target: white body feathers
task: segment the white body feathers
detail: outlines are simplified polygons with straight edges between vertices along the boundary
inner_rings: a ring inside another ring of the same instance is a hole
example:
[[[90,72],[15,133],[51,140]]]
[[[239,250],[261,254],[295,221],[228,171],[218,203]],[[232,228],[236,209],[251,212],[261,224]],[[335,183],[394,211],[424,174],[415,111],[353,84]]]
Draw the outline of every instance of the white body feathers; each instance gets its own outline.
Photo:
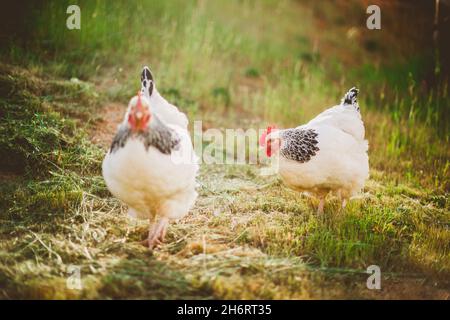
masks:
[[[188,123],[188,119],[185,113],[181,112],[177,107],[171,104],[163,97],[159,93],[155,87],[152,94],[149,98],[148,95],[148,90],[146,96],[149,100],[152,107],[153,112],[155,112],[159,116],[161,120],[167,124],[173,124],[178,126],[184,129],[187,129]]]

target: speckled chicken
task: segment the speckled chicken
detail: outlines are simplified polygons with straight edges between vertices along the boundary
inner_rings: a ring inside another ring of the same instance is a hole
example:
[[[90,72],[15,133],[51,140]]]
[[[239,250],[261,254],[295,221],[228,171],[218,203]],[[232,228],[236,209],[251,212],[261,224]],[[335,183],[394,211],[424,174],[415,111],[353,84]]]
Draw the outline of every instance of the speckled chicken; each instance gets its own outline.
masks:
[[[140,93],[131,99],[123,121],[120,125],[102,165],[104,179],[111,193],[129,206],[129,214],[134,217],[147,219],[151,221],[148,238],[145,242],[151,249],[158,244],[163,241],[169,221],[179,219],[186,215],[194,203],[197,197],[196,186],[196,177],[198,170],[197,158],[194,153],[190,136],[186,128],[164,122],[157,113],[153,112],[153,105],[147,98]]]
[[[326,195],[331,192],[335,193],[342,199],[342,208],[346,205],[347,201],[361,190],[369,174],[368,152],[368,142],[364,139],[365,132],[357,99],[358,89],[352,88],[345,95],[340,104],[326,110],[306,124],[295,128],[280,130],[270,127],[261,135],[260,144],[265,147],[267,156],[275,155],[279,157],[278,172],[285,184],[295,190],[317,196],[320,200],[318,212],[323,212],[324,204]]]

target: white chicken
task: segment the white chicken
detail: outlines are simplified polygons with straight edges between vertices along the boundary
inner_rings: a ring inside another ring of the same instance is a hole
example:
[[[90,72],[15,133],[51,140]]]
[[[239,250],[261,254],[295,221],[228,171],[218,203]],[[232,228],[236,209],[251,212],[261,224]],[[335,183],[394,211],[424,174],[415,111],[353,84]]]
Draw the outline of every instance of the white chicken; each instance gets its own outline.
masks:
[[[144,95],[149,101],[152,107],[152,112],[156,113],[164,123],[173,124],[180,126],[182,128],[187,129],[188,123],[188,119],[186,115],[182,112],[175,106],[169,103],[165,98],[161,96],[156,87],[155,81],[152,73],[148,67],[144,65],[141,75],[141,91]]]
[[[150,249],[163,241],[169,221],[179,219],[186,215],[197,199],[196,184],[196,177],[198,170],[197,158],[194,153],[189,133],[185,128],[174,124],[166,124],[159,118],[159,114],[153,112],[153,106],[146,97],[139,94],[131,99],[124,120],[120,125],[102,165],[103,176],[110,192],[129,206],[129,215],[139,218],[150,219],[149,235],[145,242]]]
[[[357,100],[358,89],[352,88],[345,95],[340,104],[326,110],[306,124],[295,128],[280,130],[270,127],[261,135],[260,144],[266,148],[268,158],[275,154],[279,157],[278,172],[285,184],[295,190],[315,195],[320,199],[318,210],[319,214],[323,212],[326,195],[331,192],[335,193],[342,199],[342,207],[345,207],[348,200],[362,189],[369,174],[368,152],[368,142],[364,138],[365,132]]]

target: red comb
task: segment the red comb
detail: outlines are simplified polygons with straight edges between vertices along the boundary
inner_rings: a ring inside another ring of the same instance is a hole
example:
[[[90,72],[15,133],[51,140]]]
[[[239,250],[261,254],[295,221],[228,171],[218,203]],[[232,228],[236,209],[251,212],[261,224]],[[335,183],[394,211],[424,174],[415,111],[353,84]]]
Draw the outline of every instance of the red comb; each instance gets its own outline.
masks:
[[[265,131],[262,134],[259,140],[259,145],[263,147],[264,147],[266,143],[265,139],[266,140],[267,135],[268,135],[277,127],[274,125],[269,125]]]

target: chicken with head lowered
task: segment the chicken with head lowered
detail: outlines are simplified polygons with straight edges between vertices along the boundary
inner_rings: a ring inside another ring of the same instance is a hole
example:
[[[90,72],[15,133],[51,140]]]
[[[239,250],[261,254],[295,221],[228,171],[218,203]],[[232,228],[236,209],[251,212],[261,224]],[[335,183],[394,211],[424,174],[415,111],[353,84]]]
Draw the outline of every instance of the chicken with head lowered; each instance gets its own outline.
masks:
[[[365,132],[357,99],[358,89],[352,88],[345,95],[340,104],[324,111],[306,124],[295,128],[279,130],[273,127],[269,127],[260,138],[260,144],[265,148],[267,157],[275,155],[279,157],[278,166],[278,172],[284,183],[292,189],[314,195],[320,199],[318,210],[319,214],[323,212],[326,195],[331,192],[336,194],[342,199],[342,207],[344,207],[349,199],[354,196],[362,189],[369,174],[368,149],[368,142],[364,139]]]
[[[186,215],[194,204],[197,197],[196,186],[196,177],[198,170],[197,158],[194,153],[190,135],[186,128],[178,125],[165,123],[158,113],[153,112],[152,103],[143,95],[139,92],[137,96],[133,97],[130,101],[123,121],[120,125],[102,165],[103,176],[107,186],[113,195],[128,205],[130,215],[139,218],[150,219],[150,225],[148,238],[145,242],[151,249],[164,240],[169,221],[179,219]]]

